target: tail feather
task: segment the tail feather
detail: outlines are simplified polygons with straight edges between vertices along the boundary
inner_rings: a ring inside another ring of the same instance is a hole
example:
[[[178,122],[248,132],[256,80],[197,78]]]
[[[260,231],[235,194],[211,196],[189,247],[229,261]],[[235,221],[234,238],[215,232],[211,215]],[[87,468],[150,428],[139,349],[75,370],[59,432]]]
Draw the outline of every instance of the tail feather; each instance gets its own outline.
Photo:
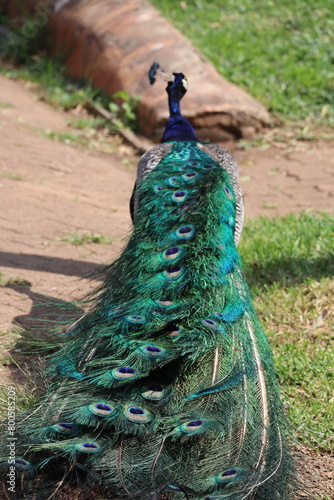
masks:
[[[236,248],[242,226],[243,210],[235,163],[223,148],[194,141],[174,141],[157,148],[141,161],[133,202],[135,223],[133,233],[119,259],[108,267],[106,279],[96,298],[94,307],[70,329],[67,342],[50,363],[50,374],[54,381],[41,404],[18,424],[17,446],[22,458],[15,464],[27,491],[53,486],[56,491],[65,478],[82,478],[101,485],[109,498],[152,500],[160,498],[211,500],[281,500],[289,498],[293,475],[291,460],[286,449],[286,427],[269,346],[257,320],[241,267],[241,261]]]

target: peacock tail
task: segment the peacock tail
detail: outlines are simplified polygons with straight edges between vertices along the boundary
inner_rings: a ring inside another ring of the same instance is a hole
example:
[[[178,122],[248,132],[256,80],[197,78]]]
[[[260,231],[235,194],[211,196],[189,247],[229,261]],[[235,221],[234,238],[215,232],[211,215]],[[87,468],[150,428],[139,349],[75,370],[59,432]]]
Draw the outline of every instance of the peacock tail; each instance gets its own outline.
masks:
[[[108,267],[105,281],[96,294],[94,305],[89,312],[69,329],[67,341],[50,363],[49,372],[52,381],[47,393],[34,410],[20,419],[17,426],[15,471],[23,498],[62,498],[61,488],[68,483],[101,488],[105,499],[282,500],[291,498],[293,468],[286,444],[286,425],[270,349],[256,316],[242,270],[241,260],[236,247],[242,229],[243,207],[236,164],[227,151],[217,145],[200,143],[191,129],[181,127],[185,121],[176,105],[182,96],[173,94],[174,87],[183,91],[185,82],[183,74],[175,74],[168,86],[171,113],[164,142],[142,157],[131,205],[134,222],[133,232],[121,256]],[[3,458],[1,470],[8,473],[7,459]]]

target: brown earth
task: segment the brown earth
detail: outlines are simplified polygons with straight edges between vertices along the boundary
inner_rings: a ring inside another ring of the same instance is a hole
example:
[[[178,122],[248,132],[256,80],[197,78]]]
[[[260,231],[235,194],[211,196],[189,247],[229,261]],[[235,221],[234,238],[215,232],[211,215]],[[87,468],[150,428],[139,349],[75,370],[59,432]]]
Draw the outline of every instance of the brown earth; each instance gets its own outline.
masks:
[[[56,110],[38,99],[36,95],[27,85],[0,77],[0,256],[0,270],[3,274],[3,281],[12,278],[31,283],[29,287],[16,284],[0,288],[1,324],[2,330],[8,330],[16,323],[24,323],[25,319],[36,315],[35,307],[45,295],[57,299],[72,300],[88,281],[79,279],[116,257],[131,229],[128,204],[134,182],[136,157],[132,149],[124,145],[115,137],[103,137],[102,145],[99,137],[93,136],[88,148],[54,141],[41,134],[46,131],[65,133],[69,131],[68,114]],[[334,142],[324,141],[305,143],[292,140],[288,143],[276,143],[264,151],[258,149],[236,150],[234,154],[239,163],[247,216],[281,215],[306,209],[334,211]],[[320,455],[304,448],[297,451],[303,459],[302,472],[313,494],[322,498],[334,498],[334,458],[327,455]],[[76,246],[63,240],[74,233],[103,235],[111,239],[111,244],[87,244]],[[8,368],[2,367],[0,373],[9,382]],[[0,348],[5,349],[6,340]],[[12,371],[11,375],[20,378]]]

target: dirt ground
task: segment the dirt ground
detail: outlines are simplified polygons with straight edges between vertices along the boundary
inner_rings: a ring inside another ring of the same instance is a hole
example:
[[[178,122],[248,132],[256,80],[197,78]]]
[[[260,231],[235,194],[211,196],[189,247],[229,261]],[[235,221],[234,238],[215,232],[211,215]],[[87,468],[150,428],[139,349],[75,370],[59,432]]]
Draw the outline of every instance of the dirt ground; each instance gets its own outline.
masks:
[[[43,295],[70,301],[87,282],[80,279],[117,256],[131,228],[128,205],[135,177],[135,153],[117,139],[110,138],[109,153],[52,140],[42,135],[42,131],[67,132],[69,115],[54,109],[38,99],[35,93],[24,84],[0,77],[0,269],[4,281],[10,278],[29,282],[31,286],[0,287],[1,329],[8,330],[15,324],[36,313],[34,307]],[[325,210],[334,213],[334,141],[297,143],[289,147],[283,143],[262,151],[258,149],[236,150],[233,154],[239,163],[247,216],[280,215],[305,209]],[[334,498],[334,458],[327,455],[323,456],[306,449],[299,449],[298,453],[303,460],[302,472],[314,495],[329,499]],[[75,233],[99,234],[110,238],[111,244],[87,244],[76,246],[65,240]],[[6,376],[6,369],[2,367],[0,374]]]

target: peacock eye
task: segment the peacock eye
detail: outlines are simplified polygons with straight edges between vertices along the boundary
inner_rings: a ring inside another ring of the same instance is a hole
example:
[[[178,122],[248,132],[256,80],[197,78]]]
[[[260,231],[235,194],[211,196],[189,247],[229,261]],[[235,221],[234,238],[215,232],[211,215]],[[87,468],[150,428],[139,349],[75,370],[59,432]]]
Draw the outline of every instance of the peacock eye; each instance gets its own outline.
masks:
[[[111,415],[114,411],[114,407],[110,405],[103,403],[96,403],[98,404],[94,404],[90,405],[90,411],[94,414],[103,417]]]
[[[172,194],[172,200],[178,203],[185,201],[188,196],[188,192],[184,190],[180,190],[175,192]]]
[[[140,315],[131,315],[126,317],[127,321],[134,324],[144,324],[146,322],[146,318]]]
[[[168,179],[168,184],[173,187],[178,187],[180,182],[180,178],[176,176],[177,177],[172,177]]]
[[[179,277],[182,273],[183,271],[182,266],[181,266],[177,264],[173,264],[175,265],[170,265],[166,268],[165,272],[165,276],[169,279],[173,279]]]
[[[237,472],[237,470],[236,469],[232,469],[227,471],[226,471],[220,475],[222,476],[221,477],[231,476],[233,475],[234,477]]]
[[[174,337],[178,336],[181,332],[181,328],[177,326],[173,327],[168,331],[168,336],[173,337]]]
[[[179,252],[179,247],[175,247],[171,248],[167,250],[166,249],[165,255],[169,257],[169,256],[173,256]]]
[[[184,249],[180,246],[175,246],[166,250],[163,254],[163,259],[166,261],[174,260],[184,254]]]
[[[184,240],[187,239],[189,240],[190,239],[194,236],[195,232],[195,228],[193,226],[189,225],[184,225],[186,226],[181,226],[176,232],[177,237]]]
[[[197,432],[202,431],[205,425],[205,420],[199,419],[195,419],[197,420],[188,421],[181,425],[180,429],[184,432],[188,434],[196,433]]]
[[[126,367],[123,367],[118,369],[118,372],[124,374],[133,374],[137,372],[134,369]]]
[[[235,467],[234,468],[228,469],[224,471],[217,476],[216,477],[217,482],[219,483],[223,483],[234,482],[235,479],[239,476],[242,471],[242,469]]]
[[[94,453],[98,451],[99,451],[100,447],[98,444],[91,442],[86,442],[82,443],[78,443],[76,446],[76,449],[82,452],[89,453]]]
[[[158,401],[162,399],[164,394],[164,390],[162,386],[159,384],[150,384],[141,395],[145,399]]]
[[[209,272],[205,274],[207,275],[207,276],[212,279],[215,280],[215,281],[219,279],[219,277],[213,273]]]
[[[186,172],[186,173],[182,175],[182,179],[187,182],[193,181],[197,177],[197,173],[192,171],[188,172]]]
[[[172,306],[175,303],[167,298],[164,299],[160,300],[159,300],[156,302],[160,305],[164,307]]]
[[[61,432],[69,432],[75,430],[75,426],[71,424],[67,423],[61,423],[54,426],[56,428]]]
[[[130,421],[137,423],[146,423],[150,422],[153,418],[153,416],[150,411],[149,411],[142,407],[137,406],[127,405],[124,410],[124,414],[126,418]]]
[[[166,350],[158,346],[152,345],[145,345],[140,348],[143,353],[150,358],[159,358],[165,355],[166,354]]]
[[[15,459],[15,467],[20,470],[28,470],[32,468],[33,467],[31,463],[23,459],[19,458]]]
[[[138,375],[136,370],[134,368],[130,367],[123,366],[123,367],[113,369],[111,372],[112,376],[117,379],[122,380],[129,380],[137,378]]]
[[[72,437],[77,434],[78,434],[79,428],[79,427],[70,423],[58,423],[60,424],[55,424],[50,426],[45,429],[48,437],[55,437],[58,439],[59,436],[72,436]]]
[[[204,422],[201,420],[198,420],[190,422],[187,424],[187,428],[193,428],[197,427],[196,428],[201,426]]]
[[[210,319],[204,319],[202,322],[204,326],[205,326],[211,329],[217,329],[219,326],[216,322]]]

